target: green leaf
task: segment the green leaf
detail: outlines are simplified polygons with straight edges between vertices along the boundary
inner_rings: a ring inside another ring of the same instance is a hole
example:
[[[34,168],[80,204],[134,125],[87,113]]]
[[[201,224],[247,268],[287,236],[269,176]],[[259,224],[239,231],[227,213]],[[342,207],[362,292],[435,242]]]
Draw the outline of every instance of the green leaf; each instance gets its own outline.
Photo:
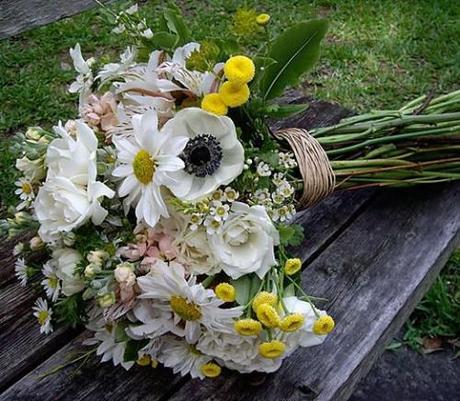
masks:
[[[303,227],[297,224],[290,225],[282,225],[278,226],[279,236],[280,234],[280,241],[281,245],[286,246],[297,246],[301,244],[304,239],[304,232]]]
[[[288,104],[284,105],[272,105],[268,106],[265,112],[268,117],[277,118],[286,118],[304,112],[309,106],[309,104]]]
[[[173,49],[178,41],[179,40],[177,34],[170,33],[166,32],[158,32],[153,35],[153,37],[148,41],[151,48],[153,48],[169,50]]]
[[[300,23],[287,30],[277,37],[272,44],[267,56],[275,60],[277,64],[273,64],[266,68],[260,83],[261,94],[265,100],[274,98],[281,95],[286,87],[291,85],[296,85],[301,75],[305,73],[311,69],[319,58],[320,50],[320,43],[327,31],[328,25],[327,21],[322,19],[317,19]]]
[[[120,342],[125,342],[129,340],[130,339],[128,335],[126,333],[126,329],[128,326],[128,322],[125,321],[121,321],[116,325],[115,330],[115,342],[119,343]]]
[[[257,293],[260,287],[261,283],[261,279],[255,274],[252,274],[243,276],[236,280],[232,280],[231,283],[235,288],[236,296],[236,302],[240,305],[246,305]]]
[[[181,14],[180,9],[176,6],[169,6],[164,12],[164,19],[168,28],[170,32],[177,35],[178,40],[175,46],[182,46],[187,43],[191,41],[191,37],[190,32]]]
[[[130,340],[128,341],[127,341],[123,357],[124,362],[136,361],[138,358],[138,351],[148,344],[148,340],[144,340],[138,341],[134,340]]]
[[[245,275],[236,280],[232,280],[231,284],[232,284],[235,289],[236,295],[235,294],[236,302],[240,305],[246,305],[248,302],[250,298],[251,284],[251,279],[249,275]]]

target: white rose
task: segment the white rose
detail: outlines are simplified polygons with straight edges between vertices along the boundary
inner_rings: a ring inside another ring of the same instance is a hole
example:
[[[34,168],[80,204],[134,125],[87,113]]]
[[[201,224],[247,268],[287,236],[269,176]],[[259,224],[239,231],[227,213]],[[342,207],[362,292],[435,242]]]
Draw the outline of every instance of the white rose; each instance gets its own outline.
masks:
[[[223,270],[233,279],[237,279],[242,276],[254,272],[262,279],[270,268],[277,264],[274,251],[274,246],[279,244],[279,234],[266,212],[264,207],[260,206],[250,206],[236,201],[232,206],[231,213],[223,225],[222,230],[209,238],[211,248],[217,259],[221,262]]]
[[[81,255],[76,250],[68,248],[62,248],[54,251],[52,255],[52,262],[56,268],[56,275],[62,282],[62,291],[64,295],[69,296],[81,291],[85,285],[80,276],[75,274],[77,265],[82,259]]]
[[[35,211],[40,224],[39,234],[44,241],[50,242],[56,239],[56,235],[60,232],[68,232],[84,224],[90,219],[96,225],[101,224],[108,212],[100,205],[99,198],[105,196],[110,198],[114,196],[114,192],[103,183],[96,181],[97,173],[96,159],[97,139],[93,131],[85,124],[77,121],[77,140],[73,139],[61,126],[54,128],[62,137],[52,141],[48,148],[47,155],[48,171],[46,183],[40,188],[34,204]]]

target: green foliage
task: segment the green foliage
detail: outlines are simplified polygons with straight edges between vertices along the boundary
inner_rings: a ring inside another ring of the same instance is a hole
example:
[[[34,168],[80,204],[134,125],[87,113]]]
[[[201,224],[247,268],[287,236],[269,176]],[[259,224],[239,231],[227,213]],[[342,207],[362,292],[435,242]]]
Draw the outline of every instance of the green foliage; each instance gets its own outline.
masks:
[[[19,171],[15,167],[15,162],[18,155],[13,146],[12,140],[0,138],[0,169],[1,173],[0,178],[0,215],[6,214],[7,207],[18,204],[18,197],[14,193],[16,187],[14,183],[18,179],[20,175]]]
[[[149,340],[139,340],[141,341],[133,340],[129,340],[126,344],[125,350],[123,358],[125,363],[126,362],[135,361],[138,359],[138,351],[147,345],[148,341]]]
[[[243,276],[236,280],[232,280],[231,283],[235,288],[236,296],[236,302],[240,305],[247,305],[252,298],[256,295],[261,284],[260,278],[255,274],[252,274]]]
[[[167,27],[169,31],[177,36],[176,46],[182,46],[192,40],[190,32],[182,16],[181,10],[174,4],[170,4],[164,11],[163,16],[163,22],[161,23],[163,27]]]
[[[267,56],[277,62],[271,65],[266,68],[260,81],[260,88],[261,96],[265,99],[271,99],[282,95],[284,91],[288,86],[292,86],[298,84],[301,76],[312,68],[319,59],[320,49],[320,42],[327,32],[328,24],[326,20],[318,19],[297,24],[287,29],[273,41],[270,48]]]
[[[302,226],[297,224],[290,225],[278,225],[278,229],[280,236],[280,244],[283,246],[297,246],[301,244],[304,239],[304,231]]]
[[[54,306],[53,310],[59,322],[75,327],[83,324],[87,321],[87,316],[85,310],[85,305],[84,301],[82,297],[82,293],[77,293],[67,297],[59,299]]]
[[[460,337],[460,250],[457,250],[452,256],[434,284],[416,308],[406,325],[404,339],[405,343],[415,349],[421,351],[423,344],[423,339],[427,337],[438,337],[455,339]]]

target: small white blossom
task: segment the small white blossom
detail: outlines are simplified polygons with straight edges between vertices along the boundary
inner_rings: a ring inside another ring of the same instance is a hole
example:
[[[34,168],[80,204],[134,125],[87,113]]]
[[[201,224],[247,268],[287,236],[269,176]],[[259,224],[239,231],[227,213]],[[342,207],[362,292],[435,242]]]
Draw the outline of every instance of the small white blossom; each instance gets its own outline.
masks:
[[[203,216],[199,213],[193,213],[190,218],[190,230],[195,231],[197,230],[202,223],[203,221]]]
[[[223,221],[228,217],[229,209],[229,205],[225,204],[221,204],[223,203],[219,201],[214,201],[210,209],[210,214],[216,219]]]
[[[222,227],[222,220],[217,218],[214,216],[209,216],[205,219],[204,224],[205,228],[206,226],[206,230],[207,234],[211,235],[216,233],[220,231]]]
[[[280,204],[284,203],[284,196],[278,192],[274,192],[273,194],[272,192],[272,199],[275,204],[282,205]]]
[[[279,172],[273,175],[272,181],[277,187],[281,185],[286,182],[288,182],[285,180],[285,176],[283,173],[279,173]]]
[[[51,323],[52,310],[48,306],[47,301],[40,297],[36,302],[33,308],[34,312],[33,314],[37,319],[40,325],[40,332],[46,334],[52,333],[53,329]]]
[[[292,152],[288,152],[284,153],[283,152],[279,152],[279,164],[283,166],[283,167],[287,169],[291,169],[297,167],[297,162],[296,162],[294,154]]]
[[[138,5],[137,3],[133,5],[132,6],[125,10],[125,13],[129,15],[133,15],[137,13],[138,11]]]
[[[233,202],[238,199],[239,195],[238,191],[230,187],[226,187],[228,188],[225,188],[225,200],[230,203]]]
[[[286,181],[286,182],[283,183],[278,187],[276,192],[280,194],[285,198],[289,198],[290,197],[294,194],[295,190],[294,189],[290,183]]]
[[[268,164],[264,162],[260,162],[257,166],[257,173],[258,175],[263,177],[266,176],[270,176],[272,172],[269,165]]]
[[[221,201],[225,200],[225,196],[223,191],[221,190],[223,189],[218,189],[212,193],[211,196],[211,200],[216,201]]]

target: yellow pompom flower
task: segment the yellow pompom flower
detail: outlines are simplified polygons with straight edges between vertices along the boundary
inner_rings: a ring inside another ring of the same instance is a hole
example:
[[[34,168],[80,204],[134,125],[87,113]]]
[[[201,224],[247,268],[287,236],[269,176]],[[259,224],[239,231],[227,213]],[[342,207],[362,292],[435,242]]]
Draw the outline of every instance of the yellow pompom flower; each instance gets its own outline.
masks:
[[[216,286],[215,290],[216,296],[220,299],[225,302],[234,302],[236,293],[235,289],[231,284],[227,283],[221,283]]]
[[[298,258],[289,258],[285,263],[284,267],[284,271],[286,275],[292,275],[296,273],[301,269],[302,263],[300,259]]]
[[[249,82],[254,78],[255,72],[255,66],[253,62],[249,57],[238,55],[229,58],[224,66],[224,73],[226,77],[232,84],[240,86]]]
[[[263,304],[258,307],[256,312],[257,318],[263,325],[270,328],[274,328],[279,326],[281,321],[280,317],[274,307],[268,304]]]
[[[225,81],[221,86],[219,90],[219,94],[223,102],[229,107],[236,107],[240,106],[248,101],[250,94],[249,88],[247,84],[241,85],[236,85],[229,81]]]
[[[209,93],[211,94],[206,94],[203,98],[201,102],[201,108],[204,110],[214,114],[223,116],[227,114],[228,110],[227,106],[221,97],[218,93]]]
[[[334,329],[335,325],[335,323],[332,317],[328,315],[323,315],[325,316],[322,316],[314,322],[313,327],[313,333],[317,335],[325,335],[329,333]]]
[[[147,366],[151,364],[151,357],[148,355],[144,354],[136,360],[136,363],[141,366]]]
[[[261,14],[260,14],[256,17],[256,21],[258,25],[263,26],[267,25],[269,22],[271,18],[269,14],[263,13]]]
[[[262,326],[260,322],[253,319],[248,318],[246,319],[242,319],[238,320],[234,323],[234,327],[235,329],[238,333],[239,334],[243,336],[251,336],[258,335],[262,330]]]
[[[267,292],[266,291],[262,291],[255,296],[252,302],[252,307],[255,312],[257,312],[257,308],[261,305],[264,304],[268,304],[272,306],[276,305],[278,301],[278,298],[276,294]]]
[[[295,313],[286,316],[282,319],[279,326],[282,331],[287,332],[294,332],[300,329],[304,324],[305,320],[303,315],[299,313]]]
[[[221,373],[221,367],[215,363],[211,362],[210,362],[201,366],[201,371],[203,375],[209,378],[213,378],[218,377]]]
[[[270,359],[274,359],[280,357],[285,351],[286,347],[284,343],[278,340],[273,340],[269,342],[263,342],[263,343],[259,345],[259,352],[262,357]]]

